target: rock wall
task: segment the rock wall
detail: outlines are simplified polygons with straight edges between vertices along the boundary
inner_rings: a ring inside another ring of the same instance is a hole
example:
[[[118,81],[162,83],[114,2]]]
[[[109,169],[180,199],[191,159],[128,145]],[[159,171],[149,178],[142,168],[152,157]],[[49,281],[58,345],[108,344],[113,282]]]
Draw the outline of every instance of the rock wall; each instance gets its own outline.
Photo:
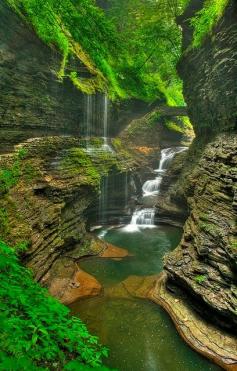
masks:
[[[62,57],[53,46],[49,47],[38,38],[31,26],[12,11],[5,2],[1,0],[0,7],[0,72],[1,76],[0,87],[1,92],[0,99],[0,153],[12,148],[12,144],[20,143],[28,138],[42,136],[62,134],[85,135],[86,131],[85,125],[86,117],[86,108],[87,97],[75,87],[66,76],[62,82],[58,79],[57,74],[60,69]],[[147,104],[134,99],[129,102],[110,104],[110,120],[111,124],[109,130],[111,136],[115,135],[135,117],[139,117],[150,109]],[[92,135],[103,136],[102,120],[103,108],[103,98],[99,92],[93,99],[93,106],[95,125]],[[72,71],[76,71],[80,77],[92,77],[84,66],[77,60],[70,58],[65,72],[68,76]]]
[[[170,279],[197,298],[205,306],[200,310],[219,324],[234,330],[237,324],[237,289],[236,285],[237,275],[237,240],[236,219],[237,205],[236,200],[237,162],[237,136],[230,135],[219,135],[205,150],[201,159],[193,171],[189,179],[195,193],[188,200],[190,215],[184,227],[183,238],[178,248],[166,258],[165,268]]]
[[[183,56],[179,64],[179,73],[184,82],[184,93],[186,102],[188,106],[189,115],[197,134],[202,133],[202,134],[223,131],[237,128],[237,85],[235,82],[237,78],[237,4],[235,0],[230,0],[225,12],[222,18],[219,22],[211,35],[207,37],[200,48],[191,48],[192,30],[189,19],[202,4],[200,1],[192,0],[184,15],[180,17],[179,22],[183,29]]]
[[[89,245],[90,239],[86,232],[83,213],[96,195],[96,188],[94,184],[87,181],[87,177],[81,175],[79,171],[71,175],[70,166],[63,162],[68,150],[73,147],[77,147],[80,143],[78,139],[57,137],[46,137],[48,138],[31,140],[19,146],[27,150],[27,154],[21,164],[21,176],[16,185],[5,194],[1,194],[0,203],[0,211],[5,210],[5,220],[2,214],[0,219],[1,235],[4,240],[14,245],[23,241],[28,243],[29,247],[24,255],[24,260],[28,266],[32,268],[37,280],[42,280],[57,259],[64,255],[79,256],[90,249]],[[2,155],[1,160],[1,169],[8,168],[12,160],[12,155]]]
[[[83,120],[83,108],[84,102],[82,93],[77,90],[70,82],[65,79],[63,83],[57,80],[57,73],[60,69],[61,57],[56,50],[48,47],[38,39],[31,27],[22,20],[6,5],[4,1],[0,2],[0,20],[1,24],[0,31],[0,72],[1,76],[0,87],[1,91],[0,102],[0,127],[21,130],[34,129],[49,132],[53,130],[69,132],[77,132]],[[77,65],[72,60],[68,71],[82,67],[83,66]]]
[[[191,300],[195,300],[195,309],[200,311],[203,316],[228,330],[236,332],[237,318],[237,275],[236,222],[237,218],[236,198],[237,162],[237,135],[236,131],[237,99],[237,86],[235,82],[237,75],[237,5],[235,1],[230,1],[223,16],[212,35],[207,36],[201,47],[196,49],[191,49],[190,45],[192,33],[188,19],[200,6],[197,1],[192,1],[185,14],[180,18],[180,22],[183,27],[183,57],[179,65],[179,71],[184,83],[184,91],[191,120],[194,125],[196,137],[184,161],[179,180],[169,189],[167,194],[158,206],[158,213],[175,213],[187,204],[189,210],[182,240],[177,249],[166,257],[165,268],[168,275],[168,287],[178,287],[183,289]]]

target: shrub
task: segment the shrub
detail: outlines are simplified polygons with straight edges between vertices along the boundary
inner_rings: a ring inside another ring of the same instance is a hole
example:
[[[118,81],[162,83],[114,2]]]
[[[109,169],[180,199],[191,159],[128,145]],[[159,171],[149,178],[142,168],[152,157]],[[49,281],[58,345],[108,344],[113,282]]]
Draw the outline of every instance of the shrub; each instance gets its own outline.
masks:
[[[8,371],[9,370],[42,370],[57,369],[74,370],[76,365],[83,367],[97,367],[100,369],[107,369],[102,367],[102,357],[108,355],[108,349],[99,345],[97,337],[90,335],[85,325],[77,318],[70,316],[69,309],[62,305],[55,299],[49,296],[46,290],[40,287],[33,279],[30,271],[26,268],[20,265],[14,250],[3,242],[0,242],[0,271],[1,275],[0,288],[0,302],[1,306],[0,319],[1,328],[0,339],[0,370]],[[77,370],[81,369],[77,366]]]

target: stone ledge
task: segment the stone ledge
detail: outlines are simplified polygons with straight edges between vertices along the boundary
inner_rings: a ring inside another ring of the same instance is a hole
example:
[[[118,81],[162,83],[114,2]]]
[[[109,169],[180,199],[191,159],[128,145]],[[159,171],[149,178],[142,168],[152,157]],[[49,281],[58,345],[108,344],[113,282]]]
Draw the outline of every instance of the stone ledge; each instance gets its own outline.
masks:
[[[166,273],[161,273],[154,286],[150,291],[148,296],[150,300],[162,306],[167,311],[174,323],[179,333],[182,337],[193,349],[228,371],[237,371],[237,338],[218,328],[202,319],[197,313],[193,311],[187,302],[183,299],[167,291],[165,285],[167,277]]]

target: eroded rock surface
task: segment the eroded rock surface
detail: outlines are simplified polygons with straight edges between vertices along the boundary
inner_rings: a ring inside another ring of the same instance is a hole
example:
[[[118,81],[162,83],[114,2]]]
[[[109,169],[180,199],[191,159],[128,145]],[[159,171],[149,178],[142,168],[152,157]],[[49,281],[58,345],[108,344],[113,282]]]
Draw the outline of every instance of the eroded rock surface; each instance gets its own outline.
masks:
[[[166,257],[165,268],[169,277],[176,284],[181,286],[201,301],[207,309],[208,316],[221,325],[227,327],[233,331],[237,331],[237,289],[236,282],[237,262],[236,213],[237,209],[236,196],[237,172],[237,136],[233,135],[221,135],[212,143],[208,145],[199,163],[190,176],[189,180],[194,191],[193,196],[188,199],[190,215],[184,227],[184,234],[179,247]]]
[[[155,286],[150,290],[149,297],[151,300],[160,305],[168,312],[175,324],[179,333],[190,346],[203,355],[209,358],[226,370],[231,371],[236,371],[237,367],[236,337],[212,325],[197,314],[189,303],[189,299],[186,294],[176,295],[170,292],[166,288],[166,275],[163,273],[156,282]]]
[[[87,233],[85,212],[94,199],[98,197],[100,175],[116,165],[116,156],[100,156],[87,155],[83,147],[80,139],[72,137],[48,137],[29,140],[17,147],[18,152],[23,148],[26,154],[20,165],[21,175],[16,185],[6,194],[1,195],[0,208],[3,214],[5,226],[0,225],[1,231],[8,244],[27,243],[28,247],[24,254],[24,262],[32,269],[37,280],[43,282],[49,286],[48,273],[60,259],[69,259],[73,267],[75,261],[81,257],[88,255],[109,254],[106,244]],[[1,168],[7,167],[14,162],[14,155],[10,154],[1,156]],[[126,255],[126,251],[119,249],[119,255]],[[116,248],[109,253],[116,256]],[[56,270],[56,275],[60,273],[60,269]]]

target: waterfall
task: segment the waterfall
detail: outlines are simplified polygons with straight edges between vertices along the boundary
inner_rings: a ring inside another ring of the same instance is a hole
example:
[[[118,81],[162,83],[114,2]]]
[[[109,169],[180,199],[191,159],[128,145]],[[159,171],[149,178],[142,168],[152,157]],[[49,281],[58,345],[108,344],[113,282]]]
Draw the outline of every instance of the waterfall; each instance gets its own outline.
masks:
[[[104,143],[103,144],[102,149],[106,151],[113,152],[113,151],[108,142],[108,126],[109,108],[109,101],[107,96],[105,94],[103,97],[103,112],[102,119],[103,135],[103,139]]]
[[[106,95],[104,95],[104,105],[103,122],[103,133],[104,143],[105,147],[107,145],[108,137],[108,99]]]
[[[102,224],[105,224],[107,220],[107,216],[108,202],[108,181],[109,181],[108,177],[104,177],[102,178],[101,187],[101,191],[99,201],[99,219]]]
[[[176,154],[187,150],[187,147],[176,147],[172,148],[166,148],[161,151],[161,157],[158,169],[154,170],[159,174],[155,179],[146,181],[142,188],[143,192],[143,196],[155,195],[159,194],[161,184],[165,173],[169,165]],[[155,208],[137,208],[134,212],[130,224],[126,228],[127,231],[135,231],[139,229],[139,227],[154,227]]]
[[[87,141],[91,138],[92,134],[92,127],[93,109],[93,100],[92,95],[87,95],[86,98],[86,116],[85,120],[86,128],[86,135]]]
[[[161,153],[161,158],[158,169],[154,171],[158,173],[158,175],[155,179],[146,181],[142,189],[143,189],[143,193],[146,195],[158,194],[160,190],[160,186],[165,172],[166,171],[168,166],[176,154],[184,151],[188,148],[186,147],[176,147],[172,148],[167,148],[162,150]]]
[[[172,148],[167,148],[162,150],[161,153],[161,159],[159,164],[159,168],[156,170],[154,171],[160,172],[164,172],[167,168],[167,167],[172,160],[175,155],[182,152],[187,150],[187,147],[176,147]]]

